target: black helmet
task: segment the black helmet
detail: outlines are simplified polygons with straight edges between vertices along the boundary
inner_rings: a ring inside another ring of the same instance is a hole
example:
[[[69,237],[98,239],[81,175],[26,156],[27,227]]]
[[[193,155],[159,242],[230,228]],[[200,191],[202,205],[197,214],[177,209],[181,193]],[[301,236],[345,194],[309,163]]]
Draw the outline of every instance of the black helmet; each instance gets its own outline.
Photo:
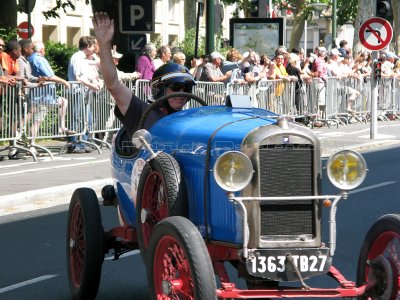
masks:
[[[152,93],[153,98],[157,99],[165,95],[165,90],[167,85],[174,84],[183,84],[188,88],[183,91],[187,92],[191,92],[192,87],[195,83],[193,77],[185,66],[171,62],[163,65],[157,69],[153,75],[151,83]]]

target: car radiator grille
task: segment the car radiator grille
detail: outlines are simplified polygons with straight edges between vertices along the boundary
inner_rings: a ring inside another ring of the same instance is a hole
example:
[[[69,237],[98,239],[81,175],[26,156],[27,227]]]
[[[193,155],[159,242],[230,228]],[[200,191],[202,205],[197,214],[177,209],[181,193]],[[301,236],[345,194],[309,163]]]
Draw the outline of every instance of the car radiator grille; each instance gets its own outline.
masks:
[[[260,176],[260,188],[261,196],[301,196],[314,195],[313,184],[313,145],[290,145],[267,145],[261,146],[259,150]],[[314,236],[316,231],[315,226],[315,205],[312,200],[286,200],[284,201],[264,202],[261,206],[261,236],[268,239],[281,238],[284,236],[303,235]]]

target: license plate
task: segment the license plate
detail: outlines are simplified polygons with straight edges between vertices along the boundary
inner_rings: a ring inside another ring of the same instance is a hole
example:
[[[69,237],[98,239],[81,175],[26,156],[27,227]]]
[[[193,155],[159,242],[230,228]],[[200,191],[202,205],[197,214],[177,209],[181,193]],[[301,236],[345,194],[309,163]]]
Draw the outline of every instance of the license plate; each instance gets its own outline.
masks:
[[[251,275],[266,278],[273,280],[286,281],[295,281],[299,280],[295,269],[288,259],[288,254],[293,258],[293,262],[299,271],[303,279],[305,279],[313,276],[327,273],[331,265],[331,259],[328,248],[319,248],[315,249],[299,249],[255,250],[251,252],[250,258],[246,261],[247,270]]]

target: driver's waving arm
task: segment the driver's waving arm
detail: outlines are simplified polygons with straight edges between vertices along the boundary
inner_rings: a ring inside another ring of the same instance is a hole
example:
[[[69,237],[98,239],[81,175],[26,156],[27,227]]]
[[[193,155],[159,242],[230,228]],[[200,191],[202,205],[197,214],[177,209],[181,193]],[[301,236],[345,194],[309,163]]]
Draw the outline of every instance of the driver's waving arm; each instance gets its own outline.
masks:
[[[93,19],[93,23],[95,35],[98,42],[100,53],[100,65],[106,87],[110,92],[114,99],[117,105],[115,112],[116,116],[120,119],[128,133],[131,134],[138,129],[140,120],[143,113],[149,105],[132,94],[131,90],[119,81],[115,65],[112,58],[111,51],[112,39],[114,32],[114,21],[110,19],[107,13],[103,12],[96,12]],[[191,93],[193,85],[195,84],[194,80],[188,69],[181,65],[174,63],[168,63],[157,69],[153,75],[151,82],[152,96],[155,101],[163,96],[178,92],[184,92]],[[160,104],[157,108],[153,110],[145,121],[144,126],[147,129],[161,118],[169,114],[181,110],[187,102],[187,98],[177,97],[172,97]]]
[[[132,91],[120,81],[119,81],[114,61],[113,60],[111,51],[112,47],[112,40],[114,33],[114,20],[110,19],[107,13],[101,12],[96,12],[92,20],[95,34],[99,47],[101,73],[102,73],[105,85],[113,97],[120,111],[124,116],[127,111],[132,97]]]

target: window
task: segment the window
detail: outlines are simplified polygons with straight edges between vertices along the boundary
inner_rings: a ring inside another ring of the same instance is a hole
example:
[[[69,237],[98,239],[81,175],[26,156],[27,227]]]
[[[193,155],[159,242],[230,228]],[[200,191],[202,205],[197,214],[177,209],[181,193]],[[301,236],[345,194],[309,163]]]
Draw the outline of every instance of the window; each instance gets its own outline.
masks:
[[[47,25],[43,25],[42,28],[42,40],[45,42],[50,40],[53,41],[58,41],[58,33],[57,26]]]
[[[169,20],[171,21],[176,20],[176,14],[177,4],[176,6],[177,2],[174,0],[168,0],[169,10]]]

